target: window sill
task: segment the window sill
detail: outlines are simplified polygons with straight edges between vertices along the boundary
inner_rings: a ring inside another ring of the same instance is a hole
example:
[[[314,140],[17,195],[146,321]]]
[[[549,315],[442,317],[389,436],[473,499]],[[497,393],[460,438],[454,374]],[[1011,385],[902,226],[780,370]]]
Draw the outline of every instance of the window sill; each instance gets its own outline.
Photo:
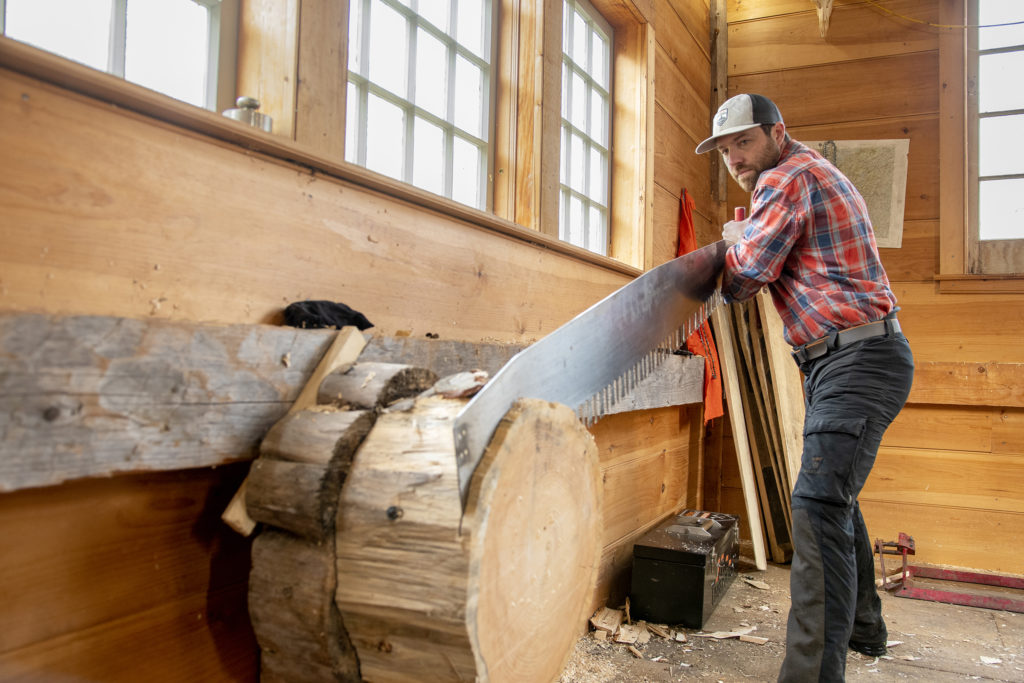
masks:
[[[1024,276],[1018,275],[981,275],[959,274],[938,274],[934,279],[938,284],[940,293],[983,294],[1017,294],[1024,293]]]
[[[296,164],[323,174],[464,222],[469,226],[490,231],[568,256],[576,260],[635,277],[641,274],[641,270],[612,258],[594,253],[488,213],[420,189],[347,162],[332,160],[290,139],[253,128],[213,112],[190,105],[133,83],[68,60],[4,36],[0,36],[0,67],[137,113],[199,134],[277,159]]]

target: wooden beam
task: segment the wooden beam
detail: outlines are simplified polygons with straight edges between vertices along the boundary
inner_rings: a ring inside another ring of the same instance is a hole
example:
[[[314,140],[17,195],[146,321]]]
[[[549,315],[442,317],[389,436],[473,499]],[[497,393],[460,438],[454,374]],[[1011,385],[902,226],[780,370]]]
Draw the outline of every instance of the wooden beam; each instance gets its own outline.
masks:
[[[640,382],[632,392],[610,408],[606,414],[611,414],[702,402],[703,396],[704,358],[696,356],[687,357],[670,354],[656,371]]]
[[[288,412],[337,332],[261,325],[219,325],[95,316],[52,316],[29,314],[0,314],[0,491],[50,485],[73,479],[124,472],[187,469],[252,459],[260,439]],[[368,343],[368,357],[387,356],[406,361],[418,359],[442,375],[465,369],[464,358],[493,374],[517,350],[517,346],[420,339],[373,338]]]

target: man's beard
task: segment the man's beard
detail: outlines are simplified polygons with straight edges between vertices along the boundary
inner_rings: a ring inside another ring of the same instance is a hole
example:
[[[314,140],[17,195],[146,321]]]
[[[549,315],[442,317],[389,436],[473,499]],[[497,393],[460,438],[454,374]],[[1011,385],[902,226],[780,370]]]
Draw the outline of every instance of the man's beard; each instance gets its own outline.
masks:
[[[748,163],[741,166],[737,169],[729,167],[730,173],[745,192],[752,192],[762,172],[777,165],[780,155],[780,149],[773,138],[769,136],[767,145],[764,150],[762,155]]]

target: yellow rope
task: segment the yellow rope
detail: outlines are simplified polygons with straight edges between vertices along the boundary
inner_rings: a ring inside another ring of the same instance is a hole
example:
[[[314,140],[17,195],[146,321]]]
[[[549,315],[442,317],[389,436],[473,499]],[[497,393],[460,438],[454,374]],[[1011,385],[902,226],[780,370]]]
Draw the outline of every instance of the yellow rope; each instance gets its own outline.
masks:
[[[875,6],[889,14],[911,22],[926,25],[930,27],[946,29],[985,28],[989,28],[1018,25],[1024,24],[1024,20],[1018,21],[984,25],[960,25],[938,24],[917,19],[901,14],[883,6],[878,0],[865,0],[870,4]]]

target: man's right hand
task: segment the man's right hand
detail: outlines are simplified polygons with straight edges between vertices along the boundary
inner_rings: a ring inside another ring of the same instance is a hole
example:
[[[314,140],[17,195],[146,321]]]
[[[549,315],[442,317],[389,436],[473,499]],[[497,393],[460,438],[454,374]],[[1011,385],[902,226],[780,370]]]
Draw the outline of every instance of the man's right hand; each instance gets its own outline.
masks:
[[[724,224],[722,231],[722,237],[730,245],[737,243],[740,241],[749,223],[749,219],[745,219],[740,221],[733,220]]]

